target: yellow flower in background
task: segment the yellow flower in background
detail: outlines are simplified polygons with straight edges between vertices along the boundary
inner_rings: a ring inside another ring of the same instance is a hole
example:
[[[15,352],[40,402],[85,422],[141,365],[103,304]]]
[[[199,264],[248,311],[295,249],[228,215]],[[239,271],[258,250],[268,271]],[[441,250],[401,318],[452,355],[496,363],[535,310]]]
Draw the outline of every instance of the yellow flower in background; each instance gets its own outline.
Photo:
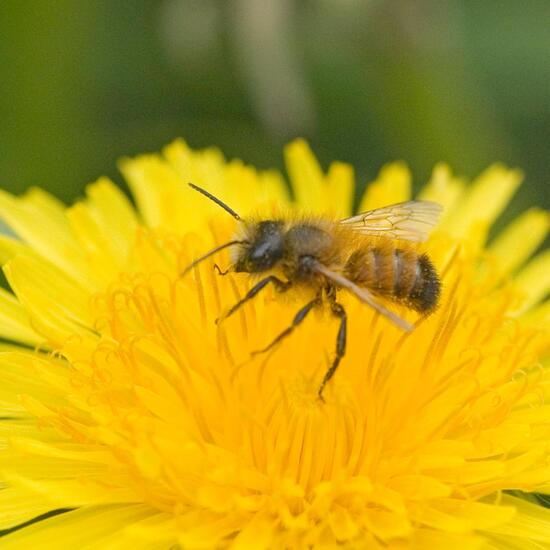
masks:
[[[237,161],[227,162],[216,150],[192,151],[182,142],[172,143],[163,153],[124,161],[121,166],[137,203],[137,211],[114,185],[104,178],[89,186],[86,199],[69,209],[39,189],[21,198],[0,194],[0,215],[18,237],[0,237],[0,255],[11,290],[0,292],[0,386],[0,474],[0,529],[7,529],[59,508],[73,509],[7,534],[1,548],[265,549],[270,548],[461,549],[550,548],[550,510],[504,491],[550,492],[550,364],[550,303],[543,301],[550,288],[550,252],[529,259],[547,234],[550,216],[536,208],[523,214],[487,246],[487,233],[519,184],[520,174],[494,165],[469,186],[452,176],[447,166],[438,166],[419,196],[444,205],[444,219],[423,246],[443,274],[442,306],[407,335],[352,297],[340,293],[349,315],[348,352],[325,393],[326,404],[317,399],[318,386],[332,355],[337,322],[329,316],[310,316],[293,335],[270,354],[250,358],[250,352],[266,344],[290,322],[297,308],[269,290],[218,327],[213,321],[250,288],[250,279],[241,273],[220,277],[209,260],[184,279],[178,274],[194,257],[231,238],[236,222],[186,185],[189,180],[208,189],[242,214],[268,213],[276,206],[343,217],[350,214],[355,179],[351,167],[337,162],[324,174],[307,146],[299,140],[286,149],[293,203],[281,174],[257,171]],[[402,164],[386,166],[361,200],[360,211],[410,199],[410,174]],[[227,254],[215,258],[222,268],[229,264]]]

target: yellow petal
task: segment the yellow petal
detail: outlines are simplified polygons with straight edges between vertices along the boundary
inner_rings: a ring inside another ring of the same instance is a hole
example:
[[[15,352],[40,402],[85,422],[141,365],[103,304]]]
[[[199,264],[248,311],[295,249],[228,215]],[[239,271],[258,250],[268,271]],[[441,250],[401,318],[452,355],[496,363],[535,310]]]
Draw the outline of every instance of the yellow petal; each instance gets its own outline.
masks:
[[[19,353],[3,352],[0,355],[0,399],[6,406],[10,405],[10,409],[15,411],[24,410],[19,398],[20,395],[26,393],[34,396],[49,403],[56,404],[64,403],[62,396],[63,388],[53,386],[40,379],[38,372],[37,363],[33,364],[31,356],[25,359],[25,355]],[[48,364],[50,369],[52,364]]]
[[[546,300],[527,311],[521,315],[521,319],[530,324],[534,326],[548,326],[550,323],[550,300]]]
[[[176,519],[172,514],[164,513],[158,513],[139,521],[137,521],[128,526],[124,531],[126,538],[126,546],[120,549],[123,550],[129,547],[133,548],[136,542],[151,544],[151,548],[158,548],[164,550],[171,547],[174,543],[177,536],[177,523]]]
[[[508,523],[516,514],[516,508],[512,506],[502,506],[473,501],[468,501],[456,499],[440,499],[433,502],[430,509],[422,510],[419,517],[419,521],[445,531],[460,533],[467,533],[476,530],[491,529]]]
[[[183,548],[200,548],[206,550],[210,548],[216,548],[221,546],[223,541],[242,528],[243,520],[240,516],[233,514],[227,514],[220,517],[211,518],[207,511],[203,511],[199,509],[194,513],[192,512],[188,514],[189,518],[181,518],[187,525],[182,525],[183,532],[178,539]]]
[[[35,439],[20,437],[14,437],[10,438],[10,446],[17,451],[24,453],[51,458],[58,458],[80,462],[106,465],[112,463],[112,456],[105,450],[94,450],[88,445],[71,444],[62,446],[43,442]]]
[[[263,193],[267,200],[271,201],[280,208],[280,206],[289,204],[290,200],[288,185],[286,183],[282,175],[277,171],[271,170],[260,173],[260,178],[262,182]]]
[[[18,199],[0,190],[0,215],[13,230],[40,255],[54,263],[67,273],[71,275],[88,288],[93,289],[93,276],[90,276],[89,269],[84,261],[77,243],[70,232],[66,221],[60,222],[58,216],[49,216],[49,209],[43,210],[31,200]]]
[[[12,294],[0,288],[0,337],[7,340],[28,344],[33,346],[37,345],[45,339],[35,332],[31,326],[28,313]]]
[[[99,479],[105,475],[106,468],[89,462],[79,462],[71,460],[50,458],[25,454],[11,448],[9,445],[0,455],[0,469],[2,479],[11,485],[25,487],[34,492],[38,492],[53,498],[59,498],[55,502],[60,507],[65,506],[62,499],[66,499],[66,506],[86,503],[87,494],[78,480],[84,477],[91,479],[95,477]],[[97,484],[93,494],[98,498],[106,498],[105,487],[98,491]],[[57,485],[58,481],[62,485]]]
[[[58,228],[60,232],[66,232],[68,228],[66,219],[65,218],[65,212],[66,206],[54,196],[42,189],[37,187],[32,187],[22,196],[22,201],[35,207],[37,212],[40,211],[49,218],[50,222],[55,224]]]
[[[444,210],[442,220],[451,212],[461,197],[464,191],[464,183],[460,179],[453,177],[449,166],[442,162],[434,167],[431,178],[427,185],[423,187],[419,194],[418,198],[422,200],[427,200],[435,202],[441,205]]]
[[[258,514],[255,518],[251,520],[248,524],[237,536],[230,546],[230,550],[266,550],[271,547],[273,534],[276,529],[276,521]]]
[[[35,418],[30,416],[27,418],[21,418],[16,421],[5,419],[0,420],[0,447],[5,448],[8,446],[8,440],[15,436],[24,436],[39,439],[45,442],[53,442],[58,443],[62,440],[62,436],[54,430],[43,426],[39,426]]]
[[[21,256],[13,259],[4,268],[7,279],[19,300],[26,308],[32,318],[33,327],[42,335],[59,344],[63,343],[68,337],[77,333],[89,336],[93,333],[85,328],[92,326],[93,322],[90,316],[89,295],[82,286],[70,279],[52,265],[40,260]]]
[[[113,253],[120,257],[120,263],[122,264],[134,242],[137,228],[137,218],[135,210],[125,195],[113,182],[106,178],[102,178],[86,188],[89,199],[86,203],[91,210],[101,229],[103,235],[108,237]]]
[[[547,276],[550,272],[550,249],[539,254],[526,265],[516,276],[513,283],[514,287],[518,289],[523,298],[520,307],[516,313],[523,313],[546,297],[550,289],[550,277]]]
[[[113,533],[124,529],[133,523],[142,519],[154,513],[152,509],[143,505],[118,506],[113,505],[98,507],[89,507],[67,512],[35,523],[23,529],[10,534],[2,538],[2,550],[20,550],[24,548],[39,548],[43,550],[65,550],[71,548],[101,548],[103,540],[110,538]]]
[[[353,192],[355,188],[355,184],[353,167],[344,163],[335,162],[330,165],[326,178],[328,188],[326,192],[329,203],[326,213],[334,215],[338,218],[351,217],[353,205]]]
[[[52,504],[48,500],[41,496],[21,488],[9,487],[0,490],[0,530],[7,529],[32,519],[40,515],[52,510]]]
[[[498,263],[498,269],[505,275],[513,271],[520,266],[531,256],[546,237],[550,228],[550,213],[539,209],[531,209],[524,213],[516,219],[502,232],[498,236],[491,245],[488,250]]]
[[[359,212],[362,212],[409,200],[411,196],[411,174],[409,169],[403,162],[397,162],[386,165],[382,168],[376,180],[368,185],[359,206]]]
[[[152,227],[158,227],[171,221],[166,215],[165,206],[167,202],[167,189],[172,181],[176,186],[179,181],[176,175],[168,166],[155,156],[141,156],[135,159],[121,159],[119,167],[127,182],[137,203],[138,209],[144,219],[146,225]]]
[[[303,140],[299,139],[294,141],[285,148],[285,159],[288,173],[291,181],[296,203],[304,212],[321,213],[325,210],[324,175],[316,158],[307,143]]]
[[[495,526],[488,530],[489,532],[512,537],[517,537],[522,540],[527,539],[546,543],[550,544],[550,510],[544,507],[510,495],[502,495],[502,505],[511,506],[516,509],[516,515],[511,521]]]
[[[483,537],[473,534],[451,533],[433,529],[419,529],[414,535],[412,544],[410,545],[411,550],[477,550],[486,549],[486,541]],[[404,546],[403,550],[407,549]]]
[[[219,215],[219,208],[188,186],[188,180],[181,177],[172,166],[157,156],[142,156],[135,159],[125,159],[120,162],[120,168],[129,185],[146,225],[155,228],[163,227],[174,233],[181,234],[196,230],[209,218],[205,214],[205,208],[211,208],[215,215]],[[211,185],[205,184],[206,188],[217,194]]]
[[[178,139],[164,148],[162,152],[164,158],[180,177],[183,183],[191,182],[207,188],[216,194],[221,191],[225,183],[225,171],[227,164],[223,154],[217,147],[211,147],[199,150],[191,150],[183,140]]]
[[[449,486],[441,482],[434,478],[418,475],[410,475],[406,476],[397,477],[389,483],[390,488],[400,493],[410,499],[415,500],[431,499],[450,495],[451,490]]]
[[[372,509],[367,509],[365,516],[365,524],[368,530],[383,540],[387,539],[407,537],[411,534],[412,528],[408,515],[391,513],[386,510],[374,508]]]
[[[21,241],[17,239],[9,237],[5,235],[0,235],[0,265],[4,265],[4,264],[15,256],[19,254],[33,255],[34,251],[28,245]]]
[[[520,184],[523,176],[519,170],[510,170],[500,165],[494,165],[481,174],[472,184],[467,191],[465,196],[458,206],[445,222],[444,228],[453,234],[459,236],[467,235],[473,227],[479,227],[485,232],[504,209]]]
[[[122,266],[122,262],[126,259],[124,255],[118,254],[115,246],[109,235],[94,217],[91,210],[84,203],[78,203],[67,210],[67,217],[71,225],[71,229],[90,265],[94,265],[94,271],[98,277],[105,286],[114,279]]]
[[[106,471],[95,468],[81,466],[79,474],[72,461],[66,461],[67,468],[66,479],[59,475],[59,479],[52,478],[48,479],[41,479],[39,473],[34,479],[5,470],[3,477],[10,487],[19,488],[33,494],[37,494],[48,500],[52,508],[89,506],[103,504],[129,504],[143,501],[139,495],[129,487],[117,487],[111,478],[106,485],[104,478]],[[43,467],[48,464],[47,460],[43,462]]]

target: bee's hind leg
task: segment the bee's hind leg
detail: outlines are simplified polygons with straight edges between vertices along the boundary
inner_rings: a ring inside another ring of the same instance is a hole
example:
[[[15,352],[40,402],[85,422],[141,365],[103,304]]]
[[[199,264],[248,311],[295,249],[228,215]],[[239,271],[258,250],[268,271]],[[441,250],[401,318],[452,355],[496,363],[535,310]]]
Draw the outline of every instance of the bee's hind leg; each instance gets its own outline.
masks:
[[[340,324],[336,341],[336,354],[332,364],[325,374],[318,391],[318,396],[320,400],[324,402],[323,391],[326,385],[332,378],[341,360],[345,353],[346,346],[347,326],[347,315],[342,305],[334,300],[334,297],[329,294],[331,313],[340,319]]]
[[[315,307],[321,305],[321,296],[319,293],[315,298],[300,309],[296,314],[290,326],[284,330],[267,346],[259,350],[252,352],[251,355],[255,355],[266,352],[273,348],[277,344],[290,335],[294,330],[306,317],[309,312]]]

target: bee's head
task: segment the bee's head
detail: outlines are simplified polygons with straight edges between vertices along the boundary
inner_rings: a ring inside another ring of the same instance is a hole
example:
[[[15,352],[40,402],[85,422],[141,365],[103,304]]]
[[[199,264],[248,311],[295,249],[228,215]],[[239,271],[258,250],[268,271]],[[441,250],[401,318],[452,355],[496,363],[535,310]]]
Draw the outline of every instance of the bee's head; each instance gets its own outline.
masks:
[[[283,223],[280,221],[274,221],[269,220],[260,222],[253,227],[251,238],[247,239],[247,243],[240,248],[235,259],[235,272],[242,272],[255,273],[265,271],[273,267],[283,256],[284,249],[283,230]]]
[[[183,276],[199,263],[226,248],[234,246],[238,247],[236,255],[233,260],[234,270],[238,272],[244,272],[253,273],[265,271],[273,267],[282,258],[284,245],[283,240],[283,233],[284,227],[283,222],[269,220],[252,224],[244,222],[245,238],[233,240],[216,247],[192,262],[181,272]],[[195,184],[189,183],[191,188],[205,196],[223,209],[238,221],[243,222],[242,218],[231,208],[220,199]]]

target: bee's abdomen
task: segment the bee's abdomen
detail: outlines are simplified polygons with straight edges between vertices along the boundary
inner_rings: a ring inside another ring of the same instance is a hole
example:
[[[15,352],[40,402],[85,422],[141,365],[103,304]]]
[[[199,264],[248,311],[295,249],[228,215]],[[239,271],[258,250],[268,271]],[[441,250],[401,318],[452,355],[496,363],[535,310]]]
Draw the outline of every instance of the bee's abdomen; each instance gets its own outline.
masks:
[[[420,312],[429,313],[433,311],[438,306],[441,290],[441,283],[438,274],[429,258],[426,254],[422,254],[417,259],[415,283],[407,298],[408,302],[412,308]]]
[[[429,313],[437,307],[440,293],[440,279],[427,254],[418,255],[413,249],[403,249],[388,247],[375,248],[362,248],[353,253],[346,264],[345,275],[355,283],[366,288],[375,294],[382,296],[393,301],[399,302],[421,313]]]

